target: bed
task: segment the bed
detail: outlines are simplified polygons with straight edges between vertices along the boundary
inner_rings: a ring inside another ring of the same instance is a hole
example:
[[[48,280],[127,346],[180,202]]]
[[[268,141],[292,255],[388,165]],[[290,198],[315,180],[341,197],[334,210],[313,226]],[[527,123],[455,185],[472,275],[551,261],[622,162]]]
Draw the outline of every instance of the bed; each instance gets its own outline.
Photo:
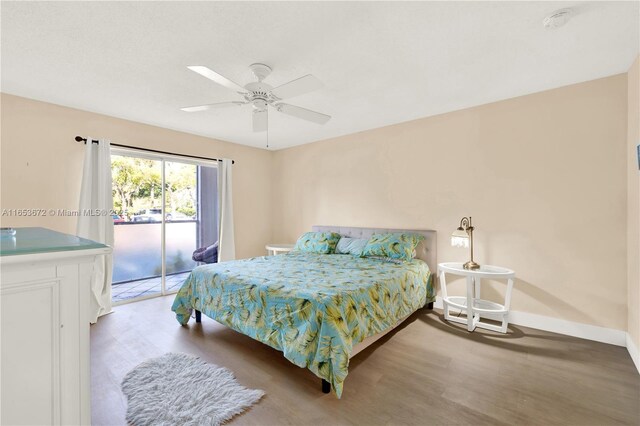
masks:
[[[419,308],[432,306],[435,296],[432,271],[435,271],[435,231],[345,227],[313,226],[314,231],[335,232],[347,237],[366,238],[376,233],[407,232],[423,235],[424,239],[416,248],[416,259],[400,264],[342,254],[321,254],[293,252],[284,255],[259,257],[200,266],[193,270],[177,294],[172,309],[181,324],[186,325],[195,309],[198,323],[201,313],[233,329],[281,351],[288,360],[298,366],[307,368],[322,379],[322,388],[325,393],[332,387],[339,399],[348,370],[349,359],[394,328]]]

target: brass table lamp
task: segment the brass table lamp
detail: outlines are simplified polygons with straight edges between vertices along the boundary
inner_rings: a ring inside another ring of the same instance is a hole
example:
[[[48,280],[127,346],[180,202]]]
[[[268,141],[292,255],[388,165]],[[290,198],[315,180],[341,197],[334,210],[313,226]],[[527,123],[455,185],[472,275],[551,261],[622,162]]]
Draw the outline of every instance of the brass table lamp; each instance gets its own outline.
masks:
[[[460,222],[460,226],[452,233],[451,240],[452,247],[470,247],[470,260],[463,265],[464,269],[473,270],[479,269],[480,265],[473,260],[473,233],[474,227],[472,226],[471,217],[463,217]]]

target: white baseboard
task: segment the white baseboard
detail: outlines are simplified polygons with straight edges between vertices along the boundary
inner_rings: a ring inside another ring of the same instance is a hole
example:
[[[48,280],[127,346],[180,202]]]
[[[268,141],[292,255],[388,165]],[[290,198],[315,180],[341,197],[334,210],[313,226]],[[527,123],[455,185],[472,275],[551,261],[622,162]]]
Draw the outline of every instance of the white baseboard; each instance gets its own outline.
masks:
[[[524,326],[535,329],[553,332],[560,334],[626,347],[639,373],[640,373],[640,353],[638,349],[627,332],[620,330],[597,326],[574,322],[561,319],[518,311],[511,311],[509,315],[509,322],[513,324]],[[433,307],[441,309],[443,308],[442,298],[437,296]]]
[[[509,315],[509,321],[514,324],[520,325],[541,330],[549,331],[570,336],[626,347],[627,334],[626,331],[574,322],[556,318],[523,312],[513,311]]]
[[[511,311],[509,315],[509,322],[513,324],[532,328],[595,341],[626,347],[628,340],[626,331],[591,325],[540,315],[517,311]],[[441,309],[443,308],[441,296],[437,296],[434,306]]]
[[[631,338],[631,337],[628,332],[627,334],[626,332],[626,346],[629,353],[639,373],[640,373],[640,353],[638,349]]]

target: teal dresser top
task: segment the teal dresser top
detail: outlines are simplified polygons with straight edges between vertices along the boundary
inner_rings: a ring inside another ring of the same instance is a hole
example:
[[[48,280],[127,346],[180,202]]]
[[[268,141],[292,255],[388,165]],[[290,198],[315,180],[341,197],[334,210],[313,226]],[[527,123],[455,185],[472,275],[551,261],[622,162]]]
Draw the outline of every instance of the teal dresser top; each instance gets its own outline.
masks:
[[[15,237],[1,235],[0,240],[0,256],[7,256],[44,253],[66,251],[72,251],[103,248],[107,247],[106,245],[76,236],[62,233],[39,227],[25,227],[21,228],[15,228],[16,232]]]

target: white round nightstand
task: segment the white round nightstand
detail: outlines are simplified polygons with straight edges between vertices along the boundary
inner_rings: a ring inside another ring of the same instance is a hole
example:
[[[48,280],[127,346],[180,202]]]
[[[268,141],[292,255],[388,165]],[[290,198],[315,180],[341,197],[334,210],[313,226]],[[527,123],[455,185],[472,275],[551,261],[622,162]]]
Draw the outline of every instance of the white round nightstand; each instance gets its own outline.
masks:
[[[468,331],[472,331],[477,327],[499,332],[507,333],[508,317],[512,290],[515,278],[515,272],[509,269],[490,265],[482,265],[479,269],[473,270],[464,269],[462,263],[438,263],[438,273],[442,292],[445,320],[466,324]],[[480,298],[482,278],[496,280],[507,280],[507,287],[504,304],[500,304]],[[466,277],[466,297],[460,296],[451,296],[447,294],[446,273]],[[466,312],[467,318],[452,317],[449,312],[450,307]],[[481,317],[494,320],[503,321],[500,326],[479,321]]]
[[[294,246],[294,244],[267,244],[265,247],[268,252],[268,255],[276,255],[279,253],[283,253],[288,252],[292,250]]]

